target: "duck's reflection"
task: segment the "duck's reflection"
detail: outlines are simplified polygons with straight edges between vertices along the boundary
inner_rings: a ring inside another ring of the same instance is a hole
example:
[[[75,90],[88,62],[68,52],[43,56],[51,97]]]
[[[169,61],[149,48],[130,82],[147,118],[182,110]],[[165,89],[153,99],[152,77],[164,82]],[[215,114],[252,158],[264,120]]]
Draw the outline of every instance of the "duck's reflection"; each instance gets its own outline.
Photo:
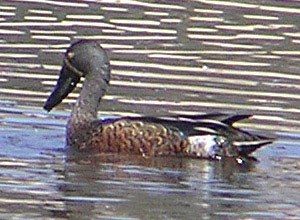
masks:
[[[251,161],[246,162],[241,166],[234,160],[229,159],[218,161],[201,160],[171,157],[165,158],[145,158],[134,155],[128,155],[108,154],[104,155],[90,154],[84,154],[72,151],[68,151],[66,160],[65,181],[61,188],[63,192],[67,211],[72,219],[109,219],[113,218],[122,219],[169,219],[182,216],[186,219],[200,218],[204,218],[218,211],[224,211],[225,207],[233,202],[223,203],[227,200],[240,198],[239,210],[243,207],[242,202],[246,194],[242,192],[244,186],[247,186],[249,196],[254,189],[250,187],[254,185],[249,179],[240,177],[246,177],[249,172],[255,168],[255,162]]]

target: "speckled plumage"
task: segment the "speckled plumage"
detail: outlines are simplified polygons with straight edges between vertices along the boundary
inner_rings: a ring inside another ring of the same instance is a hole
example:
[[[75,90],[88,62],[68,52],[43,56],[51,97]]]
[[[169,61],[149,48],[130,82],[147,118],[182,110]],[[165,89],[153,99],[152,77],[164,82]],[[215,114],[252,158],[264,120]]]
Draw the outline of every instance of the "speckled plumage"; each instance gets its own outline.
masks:
[[[182,115],[163,117],[127,117],[115,119],[109,119],[101,121],[97,119],[97,111],[99,103],[107,88],[110,77],[110,68],[108,59],[105,52],[96,41],[79,41],[69,47],[64,58],[64,62],[57,85],[45,104],[44,108],[49,111],[58,104],[75,88],[76,84],[80,81],[80,77],[86,77],[79,97],[73,108],[67,127],[67,144],[80,150],[87,150],[94,149],[101,153],[111,152],[122,153],[139,154],[144,157],[177,155],[182,156],[214,159],[224,157],[234,157],[247,156],[258,148],[266,144],[271,143],[269,139],[251,134],[234,127],[233,122],[250,117],[250,115],[237,115],[215,114],[187,116]]]
[[[167,128],[164,125],[134,120],[122,119],[121,120],[107,121],[103,123],[99,122],[92,125],[92,129],[89,129],[88,139],[82,142],[83,144],[78,144],[81,142],[71,137],[78,135],[70,133],[68,141],[72,146],[76,145],[81,149],[89,147],[90,148],[97,148],[101,152],[108,152],[129,153],[140,154],[146,157],[150,156],[169,155],[173,155],[183,153],[188,143],[180,132]]]

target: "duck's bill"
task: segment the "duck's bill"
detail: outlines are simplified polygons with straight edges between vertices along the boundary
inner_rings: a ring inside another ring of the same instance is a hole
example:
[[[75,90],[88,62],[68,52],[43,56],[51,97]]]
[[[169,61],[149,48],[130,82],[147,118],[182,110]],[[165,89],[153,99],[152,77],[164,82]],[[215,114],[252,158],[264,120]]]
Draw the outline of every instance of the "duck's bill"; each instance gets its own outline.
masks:
[[[55,87],[53,91],[49,97],[48,98],[44,106],[44,109],[48,111],[49,113],[49,111],[60,103],[61,103],[64,98],[71,92],[72,92],[76,85],[80,80],[80,77],[72,73],[69,69],[64,66],[63,66],[62,70],[61,70],[59,78]]]

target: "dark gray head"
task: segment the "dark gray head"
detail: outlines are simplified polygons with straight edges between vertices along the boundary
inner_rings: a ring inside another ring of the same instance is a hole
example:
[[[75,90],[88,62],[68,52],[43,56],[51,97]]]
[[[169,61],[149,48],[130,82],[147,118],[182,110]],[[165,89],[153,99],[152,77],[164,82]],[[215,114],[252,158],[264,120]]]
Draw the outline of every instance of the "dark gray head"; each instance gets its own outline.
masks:
[[[63,64],[57,84],[51,94],[48,98],[44,106],[44,110],[50,111],[54,107],[60,103],[76,86],[76,84],[80,81],[80,77],[88,77],[89,74],[99,74],[99,77],[108,83],[110,79],[110,70],[109,61],[106,53],[97,41],[84,40],[80,40],[71,45],[66,51]]]

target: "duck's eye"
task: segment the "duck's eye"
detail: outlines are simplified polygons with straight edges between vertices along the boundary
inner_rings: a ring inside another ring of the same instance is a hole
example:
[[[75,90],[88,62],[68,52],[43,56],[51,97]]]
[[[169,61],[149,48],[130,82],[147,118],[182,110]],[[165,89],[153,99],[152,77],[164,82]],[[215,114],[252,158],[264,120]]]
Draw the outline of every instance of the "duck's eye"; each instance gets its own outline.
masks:
[[[69,58],[67,59],[72,59],[74,56],[75,55],[74,52],[68,52],[67,57]]]

